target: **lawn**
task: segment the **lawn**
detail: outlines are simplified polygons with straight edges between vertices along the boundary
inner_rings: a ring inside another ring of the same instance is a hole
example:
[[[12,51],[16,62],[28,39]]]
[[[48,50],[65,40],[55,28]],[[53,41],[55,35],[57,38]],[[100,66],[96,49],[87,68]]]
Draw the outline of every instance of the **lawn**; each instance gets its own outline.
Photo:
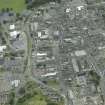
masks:
[[[35,96],[23,103],[23,105],[47,105],[46,101],[45,100],[44,98],[43,100],[43,96],[39,95],[37,95]]]
[[[20,12],[26,8],[25,1],[26,0],[0,0],[0,10],[3,8],[14,8],[12,9],[16,12]]]
[[[58,90],[60,89],[60,85],[58,81],[54,80],[48,80],[47,83],[47,85]]]

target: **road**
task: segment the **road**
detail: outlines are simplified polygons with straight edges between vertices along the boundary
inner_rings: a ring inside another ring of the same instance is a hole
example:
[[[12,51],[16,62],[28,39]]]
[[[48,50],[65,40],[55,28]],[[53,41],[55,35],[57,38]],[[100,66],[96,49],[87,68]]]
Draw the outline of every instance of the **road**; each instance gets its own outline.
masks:
[[[26,27],[25,25],[25,30],[24,31],[26,35],[27,39],[27,52],[25,56],[27,56],[27,62],[26,69],[24,74],[26,78],[26,80],[32,80],[36,82],[36,83],[44,88],[46,88],[47,92],[49,89],[49,91],[53,91],[53,92],[57,93],[62,96],[61,92],[60,92],[56,89],[49,86],[45,84],[41,81],[39,79],[35,78],[31,71],[32,67],[32,59],[31,61],[32,53],[32,39],[30,35],[29,24],[27,23]]]

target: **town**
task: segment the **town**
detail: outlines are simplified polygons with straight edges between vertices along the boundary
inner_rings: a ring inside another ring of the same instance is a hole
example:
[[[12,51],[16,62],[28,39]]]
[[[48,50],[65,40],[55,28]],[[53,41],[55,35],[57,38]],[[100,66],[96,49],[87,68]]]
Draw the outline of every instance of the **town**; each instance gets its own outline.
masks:
[[[26,5],[26,9],[21,8],[22,10],[15,8],[11,7],[2,8],[0,12],[0,105],[105,105],[105,43],[105,0],[41,0],[25,0],[24,8]]]

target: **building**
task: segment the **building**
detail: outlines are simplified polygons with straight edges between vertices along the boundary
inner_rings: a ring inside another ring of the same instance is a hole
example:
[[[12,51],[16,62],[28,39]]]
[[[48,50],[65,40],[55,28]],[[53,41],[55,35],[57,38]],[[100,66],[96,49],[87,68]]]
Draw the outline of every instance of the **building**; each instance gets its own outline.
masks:
[[[12,88],[9,82],[10,81],[8,81],[4,79],[1,79],[0,77],[0,85],[1,83],[0,88],[0,105],[7,105],[9,100],[9,92]]]
[[[5,44],[4,46],[0,46],[0,53],[2,53],[6,48]]]

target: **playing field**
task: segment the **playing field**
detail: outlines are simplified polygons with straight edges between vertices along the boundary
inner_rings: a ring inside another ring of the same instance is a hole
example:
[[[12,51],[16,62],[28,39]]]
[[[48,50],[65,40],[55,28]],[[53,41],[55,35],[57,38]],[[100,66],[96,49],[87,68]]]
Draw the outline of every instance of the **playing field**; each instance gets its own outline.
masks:
[[[26,0],[0,0],[0,10],[3,8],[14,8],[12,9],[16,12],[20,12],[26,8],[25,1]]]

